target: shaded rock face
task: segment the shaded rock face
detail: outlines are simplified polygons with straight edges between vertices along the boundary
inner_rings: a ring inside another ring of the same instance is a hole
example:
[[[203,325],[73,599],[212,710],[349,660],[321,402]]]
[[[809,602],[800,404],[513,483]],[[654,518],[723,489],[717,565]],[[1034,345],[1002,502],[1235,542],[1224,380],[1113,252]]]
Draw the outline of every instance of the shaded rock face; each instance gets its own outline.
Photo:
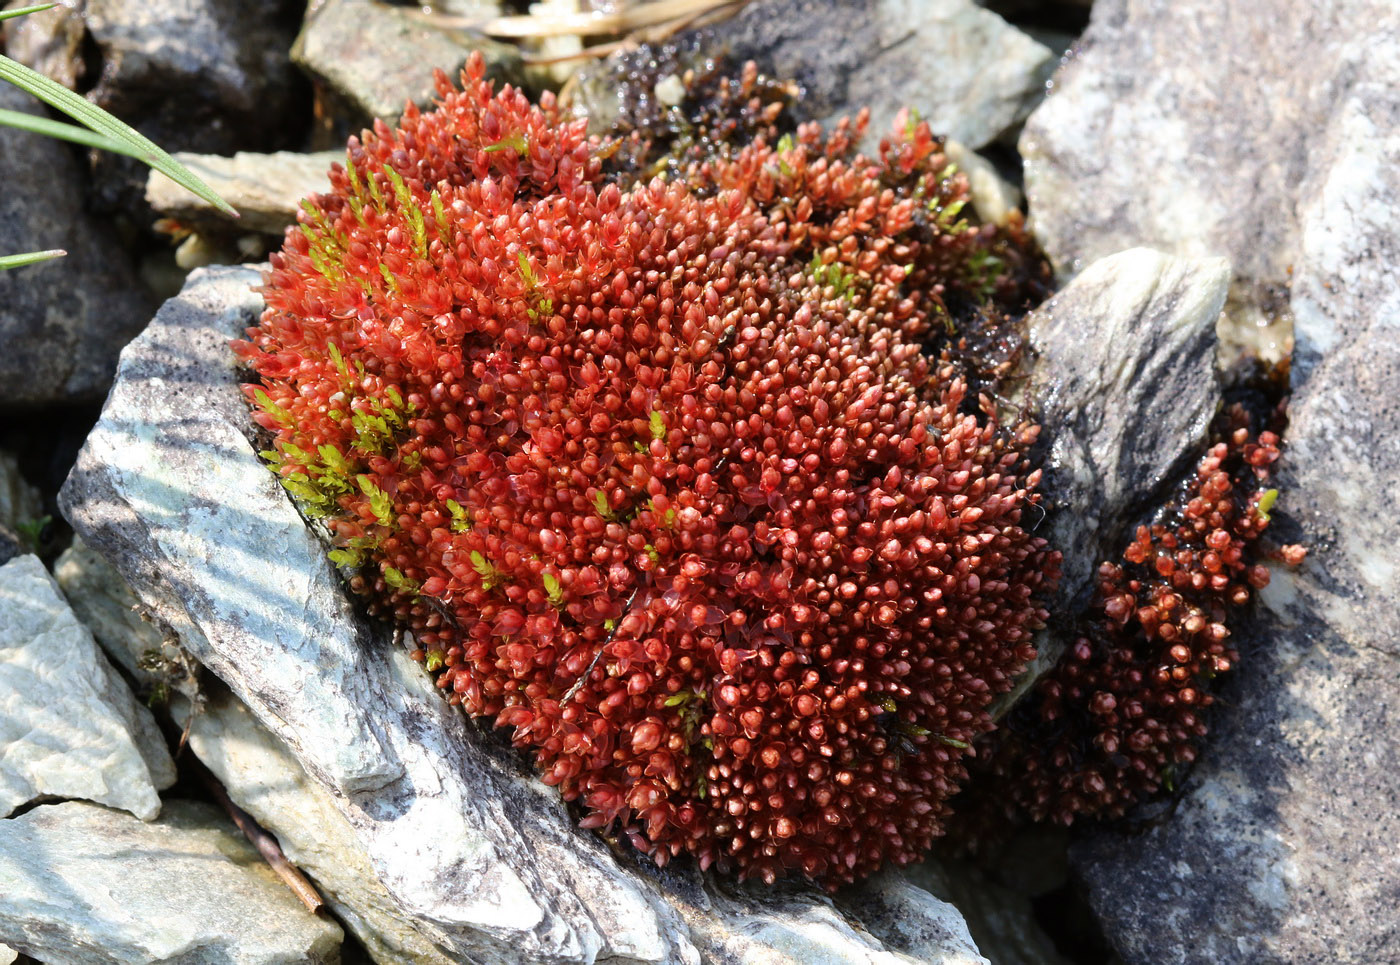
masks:
[[[8,453],[0,452],[0,565],[28,551],[28,542],[21,534],[22,527],[32,525],[42,517],[42,504],[38,490],[28,484],[20,474],[17,459]]]
[[[30,802],[44,797],[83,798],[129,811],[144,820],[154,819],[160,810],[158,791],[175,783],[175,769],[155,721],[100,653],[90,633],[73,615],[54,581],[37,557],[26,554],[0,566],[0,818]]]
[[[198,272],[125,355],[115,389],[60,498],[65,513],[85,540],[112,561],[152,615],[218,676],[290,752],[347,823],[366,864],[417,932],[447,955],[488,962],[588,962],[612,958],[636,962],[787,961],[785,947],[823,947],[827,962],[928,961],[940,930],[953,936],[960,921],[952,908],[897,879],[898,916],[926,918],[926,929],[880,920],[857,923],[826,898],[799,889],[778,900],[748,889],[737,900],[706,889],[692,866],[683,863],[662,875],[628,857],[619,863],[598,836],[577,831],[555,793],[529,777],[520,761],[443,701],[403,647],[356,615],[321,547],[256,455],[227,340],[256,318],[258,273],[245,268]],[[956,941],[946,949],[952,962],[973,953]]]
[[[1081,52],[1056,81],[1057,91],[1026,125],[1027,191],[1042,240],[1062,270],[1071,272],[1099,252],[1146,243],[1183,253],[1225,255],[1242,277],[1231,299],[1242,313],[1291,315],[1297,342],[1289,429],[1278,479],[1280,538],[1310,545],[1309,559],[1297,574],[1278,572],[1262,595],[1262,624],[1238,643],[1243,658],[1212,718],[1213,736],[1176,809],[1162,820],[1091,833],[1074,856],[1107,930],[1127,962],[1392,962],[1400,960],[1400,851],[1400,753],[1390,723],[1400,702],[1400,493],[1390,482],[1400,470],[1400,345],[1394,321],[1400,317],[1400,238],[1388,213],[1400,191],[1400,60],[1400,33],[1389,5],[1366,3],[1218,5],[1190,0],[1172,5],[1099,0]],[[1291,266],[1291,284],[1271,307],[1258,283],[1285,280]]]
[[[1022,121],[1038,101],[1056,59],[1051,51],[970,0],[854,0],[836,5],[825,0],[760,0],[744,7],[739,14],[714,26],[677,37],[677,46],[728,54],[737,64],[752,59],[773,77],[798,80],[804,90],[800,106],[806,115],[819,120],[871,108],[871,139],[876,145],[902,107],[917,109],[933,130],[976,150]],[[616,58],[580,75],[580,99],[597,129],[607,128],[622,107],[619,80],[630,64],[626,58]]]
[[[227,821],[211,806],[175,800],[158,823],[145,824],[117,811],[79,802],[40,806],[12,820],[0,821],[0,933],[19,950],[42,961],[89,965],[280,965],[291,962],[336,965],[343,934],[338,926],[307,911]]]
[[[98,399],[107,390],[120,348],[140,329],[153,306],[139,287],[136,275],[116,234],[83,211],[84,179],[74,150],[64,143],[6,128],[0,164],[0,253],[7,254],[55,248],[68,250],[66,259],[0,273],[0,406],[30,405]],[[39,114],[41,104],[9,84],[0,84],[0,108]]]

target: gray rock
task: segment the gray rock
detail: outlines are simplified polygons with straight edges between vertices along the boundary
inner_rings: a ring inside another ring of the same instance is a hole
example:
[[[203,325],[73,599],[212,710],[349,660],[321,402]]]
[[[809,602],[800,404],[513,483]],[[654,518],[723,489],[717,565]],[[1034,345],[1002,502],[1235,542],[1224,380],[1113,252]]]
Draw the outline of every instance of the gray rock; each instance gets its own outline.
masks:
[[[175,770],[156,722],[102,657],[90,634],[71,613],[56,584],[37,557],[28,554],[0,566],[0,818],[31,801],[45,797],[84,798],[127,810],[147,821],[161,810],[157,791],[175,783]]]
[[[0,253],[8,254],[56,248],[68,250],[67,258],[0,274],[0,387],[0,405],[30,405],[100,398],[109,385],[118,352],[147,320],[152,302],[143,294],[116,234],[83,211],[84,180],[72,148],[60,142],[6,128],[0,162]],[[0,84],[0,108],[39,114],[41,105],[27,94],[7,84]]]
[[[345,162],[345,151],[338,150],[306,154],[279,152],[268,154],[240,152],[231,157],[178,152],[174,158],[192,171],[240,213],[240,220],[233,226],[210,205],[158,172],[150,172],[146,188],[146,200],[157,213],[174,218],[187,225],[205,230],[255,232],[281,236],[285,228],[294,223],[301,200],[312,194],[329,190],[328,172],[332,161]]]
[[[1213,736],[1169,819],[1090,834],[1072,856],[1111,938],[1127,963],[1400,962],[1400,855],[1400,757],[1391,722],[1400,700],[1400,592],[1395,549],[1400,542],[1400,493],[1392,483],[1400,469],[1400,347],[1394,321],[1400,308],[1399,238],[1388,212],[1400,194],[1400,26],[1390,5],[1359,0],[1322,6],[1267,2],[1242,9],[1195,0],[1156,6],[1099,0],[1081,53],[1057,80],[1058,91],[1027,125],[1028,192],[1044,241],[1063,267],[1122,244],[1152,243],[1179,251],[1226,254],[1244,278],[1233,300],[1260,316],[1279,311],[1293,320],[1297,343],[1290,420],[1278,481],[1280,539],[1308,544],[1310,559],[1295,575],[1279,571],[1261,596],[1266,619],[1238,644],[1243,656],[1212,719]],[[1291,284],[1272,306],[1268,283],[1284,281],[1291,266]]]
[[[447,955],[496,962],[588,962],[613,958],[642,962],[695,962],[747,944],[776,957],[784,942],[825,942],[833,961],[907,962],[910,956],[836,913],[826,898],[803,891],[777,902],[761,899],[735,904],[706,892],[692,866],[671,869],[664,876],[630,858],[619,864],[597,836],[575,830],[556,793],[530,778],[521,762],[444,702],[421,669],[386,631],[357,618],[320,546],[256,455],[227,340],[252,322],[260,306],[253,269],[198,271],[124,356],[118,382],[60,497],[65,513],[86,541],[110,559],[156,617],[178,634],[184,647],[218,675],[287,748],[352,829],[366,862],[403,913]],[[921,913],[948,915],[948,907],[927,899]]]
[[[1036,408],[1049,442],[1044,487],[1051,508],[1047,538],[1063,553],[1062,576],[1051,611],[1063,615],[1079,614],[1089,602],[1096,567],[1102,560],[1115,558],[1133,520],[1162,500],[1164,488],[1201,452],[1219,401],[1215,328],[1227,295],[1231,271],[1225,260],[1178,258],[1140,247],[1098,260],[1029,317],[1029,339],[1034,361],[1025,399]],[[997,706],[1006,709],[1062,654],[1066,639],[1053,631],[1041,643],[1031,670]]]
[[[1051,51],[970,0],[855,0],[837,5],[824,0],[758,0],[718,25],[676,38],[679,45],[728,52],[738,63],[752,59],[775,77],[796,79],[803,85],[802,110],[818,120],[856,112],[867,105],[871,110],[871,142],[889,132],[896,113],[905,106],[918,110],[934,129],[976,150],[1020,123],[1043,95],[1045,82],[1056,64]],[[582,74],[580,102],[601,129],[618,114],[620,57]]]
[[[1068,965],[1037,921],[1030,896],[989,880],[978,867],[955,861],[944,862],[929,860],[906,869],[905,874],[920,887],[955,905],[965,917],[969,932],[984,955],[997,965]]]
[[[291,54],[297,63],[347,108],[356,123],[380,117],[388,122],[396,121],[408,101],[427,108],[435,96],[432,73],[434,68],[443,69],[454,82],[471,52],[478,49],[487,61],[489,77],[512,78],[519,72],[519,55],[513,47],[462,31],[437,27],[407,9],[371,0],[326,0],[312,6]]]
[[[1136,506],[1150,507],[1187,460],[1197,457],[1217,407],[1220,389],[1215,370],[1215,325],[1224,305],[1231,272],[1225,260],[1177,258],[1139,247],[1097,261],[1028,318],[1033,367],[1026,397],[1035,401],[1050,439],[1044,485],[1054,504],[1050,540],[1066,554],[1056,610],[1077,609],[1085,600],[1096,564],[1119,547]]]
[[[72,965],[282,965],[293,962],[315,965],[337,965],[343,935],[337,924],[309,913],[226,820],[209,805],[173,800],[160,821],[149,825],[112,810],[77,802],[41,806],[11,820],[0,821],[0,931],[19,950],[42,961]]]
[[[297,0],[80,0],[92,45],[101,57],[102,70],[88,98],[135,127],[165,149],[225,154],[238,150],[274,150],[299,144],[310,122],[309,97],[289,55],[299,13]],[[94,152],[96,200],[103,208],[122,207],[140,216],[145,215],[141,201],[148,169],[137,160]]]

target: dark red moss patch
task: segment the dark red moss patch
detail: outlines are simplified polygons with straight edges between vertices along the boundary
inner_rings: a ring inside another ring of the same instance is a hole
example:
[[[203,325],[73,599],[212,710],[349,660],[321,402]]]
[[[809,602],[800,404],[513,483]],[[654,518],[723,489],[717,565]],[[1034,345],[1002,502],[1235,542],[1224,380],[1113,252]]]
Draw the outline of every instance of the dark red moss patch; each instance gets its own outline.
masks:
[[[585,138],[583,125],[508,88],[494,95],[475,62],[460,93],[440,78],[441,107],[354,139],[329,193],[312,199],[265,279],[266,314],[236,350],[262,381],[247,392],[275,446],[266,454],[305,512],[324,518],[353,586],[413,633],[418,654],[452,701],[505,727],[592,827],[618,829],[660,863],[679,853],[769,881],[793,871],[833,886],[920,856],[940,831],[971,743],[991,727],[986,707],[1026,664],[1058,557],[1021,525],[1038,478],[1023,459],[1036,428],[998,425],[990,401],[971,398],[955,364],[933,364],[923,347],[955,328],[949,304],[996,306],[1022,297],[1008,263],[1032,263],[1017,232],[978,226],[964,210],[968,189],[924,124],[902,123],[874,160],[852,155],[860,121],[824,136],[816,126],[678,162],[664,181],[604,168],[620,142]]]
[[[1014,823],[1027,818],[1067,825],[1084,817],[1120,817],[1130,806],[1172,784],[1175,773],[1193,761],[1204,734],[1213,678],[1230,670],[1239,657],[1229,640],[1232,612],[1245,607],[1270,578],[1259,541],[1270,521],[1269,512],[1278,493],[1267,487],[1271,468],[1280,455],[1281,408],[1272,414],[1273,428],[1261,430],[1244,406],[1235,404],[1216,421],[1215,442],[1177,494],[1140,528],[1118,562],[1104,562],[1099,569],[1095,608],[1063,659],[1009,715],[1002,729],[982,739],[974,790],[956,805],[994,838],[998,821]],[[1301,546],[1284,546],[1271,552],[1279,562],[1297,566],[1306,554]]]

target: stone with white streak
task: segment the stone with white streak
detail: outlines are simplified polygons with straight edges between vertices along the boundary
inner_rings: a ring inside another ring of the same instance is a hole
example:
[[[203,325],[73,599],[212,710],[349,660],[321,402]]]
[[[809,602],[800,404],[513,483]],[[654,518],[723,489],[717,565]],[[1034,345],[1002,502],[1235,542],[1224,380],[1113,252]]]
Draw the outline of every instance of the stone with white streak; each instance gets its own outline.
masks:
[[[25,554],[0,567],[0,817],[40,797],[83,798],[126,810],[147,821],[160,813],[158,791],[173,784],[176,772],[156,723],[101,654],[88,631],[75,618],[54,581],[37,557]]]
[[[343,933],[335,923],[308,912],[228,821],[210,805],[174,800],[158,822],[147,824],[115,811],[79,801],[40,806],[19,817],[0,822],[0,933],[19,950],[43,962],[80,965],[337,965]]]
[[[258,457],[228,340],[257,317],[256,272],[247,268],[199,271],[123,355],[117,384],[60,497],[64,511],[87,542],[111,560],[156,617],[278,737],[349,825],[366,862],[400,911],[446,955],[490,962],[696,962],[743,942],[775,950],[779,934],[811,943],[821,934],[834,961],[907,962],[923,951],[892,930],[884,941],[811,892],[735,905],[709,897],[694,869],[666,873],[614,858],[598,836],[575,829],[557,794],[529,776],[520,759],[443,701],[427,676],[387,632],[357,617],[321,547]],[[903,914],[950,914],[948,906],[908,901]]]
[[[1089,834],[1071,856],[1111,940],[1127,963],[1395,963],[1400,954],[1400,747],[1393,734],[1400,693],[1400,491],[1393,483],[1400,474],[1400,233],[1392,216],[1400,188],[1400,23],[1390,2],[1335,0],[1320,3],[1098,0],[1080,51],[1056,80],[1056,91],[1026,125],[1027,191],[1042,240],[1063,271],[1072,272],[1100,253],[1142,243],[1189,255],[1224,255],[1237,269],[1231,309],[1242,319],[1273,320],[1278,345],[1296,337],[1292,396],[1272,534],[1309,545],[1309,559],[1297,573],[1278,572],[1262,596],[1263,624],[1235,641],[1242,655],[1211,718],[1210,743],[1168,818]]]

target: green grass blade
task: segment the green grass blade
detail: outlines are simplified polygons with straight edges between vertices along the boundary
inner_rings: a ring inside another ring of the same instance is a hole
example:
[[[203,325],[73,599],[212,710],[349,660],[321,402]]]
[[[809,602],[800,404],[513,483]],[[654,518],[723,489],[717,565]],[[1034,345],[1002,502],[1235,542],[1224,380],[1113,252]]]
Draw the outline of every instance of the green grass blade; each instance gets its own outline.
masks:
[[[19,63],[0,54],[0,80],[8,81],[66,114],[95,132],[127,145],[131,154],[232,217],[238,217],[237,212],[198,177],[137,131],[63,86]]]
[[[49,118],[20,111],[0,109],[0,126],[9,127],[108,151],[142,157],[130,150],[126,144],[96,133],[86,128],[53,120]]]
[[[0,270],[17,268],[54,259],[66,255],[66,251],[59,249],[49,250],[4,256],[0,256]]]
[[[17,17],[50,9],[58,5],[56,2],[51,2],[17,9],[8,11],[0,11],[0,21]]]

